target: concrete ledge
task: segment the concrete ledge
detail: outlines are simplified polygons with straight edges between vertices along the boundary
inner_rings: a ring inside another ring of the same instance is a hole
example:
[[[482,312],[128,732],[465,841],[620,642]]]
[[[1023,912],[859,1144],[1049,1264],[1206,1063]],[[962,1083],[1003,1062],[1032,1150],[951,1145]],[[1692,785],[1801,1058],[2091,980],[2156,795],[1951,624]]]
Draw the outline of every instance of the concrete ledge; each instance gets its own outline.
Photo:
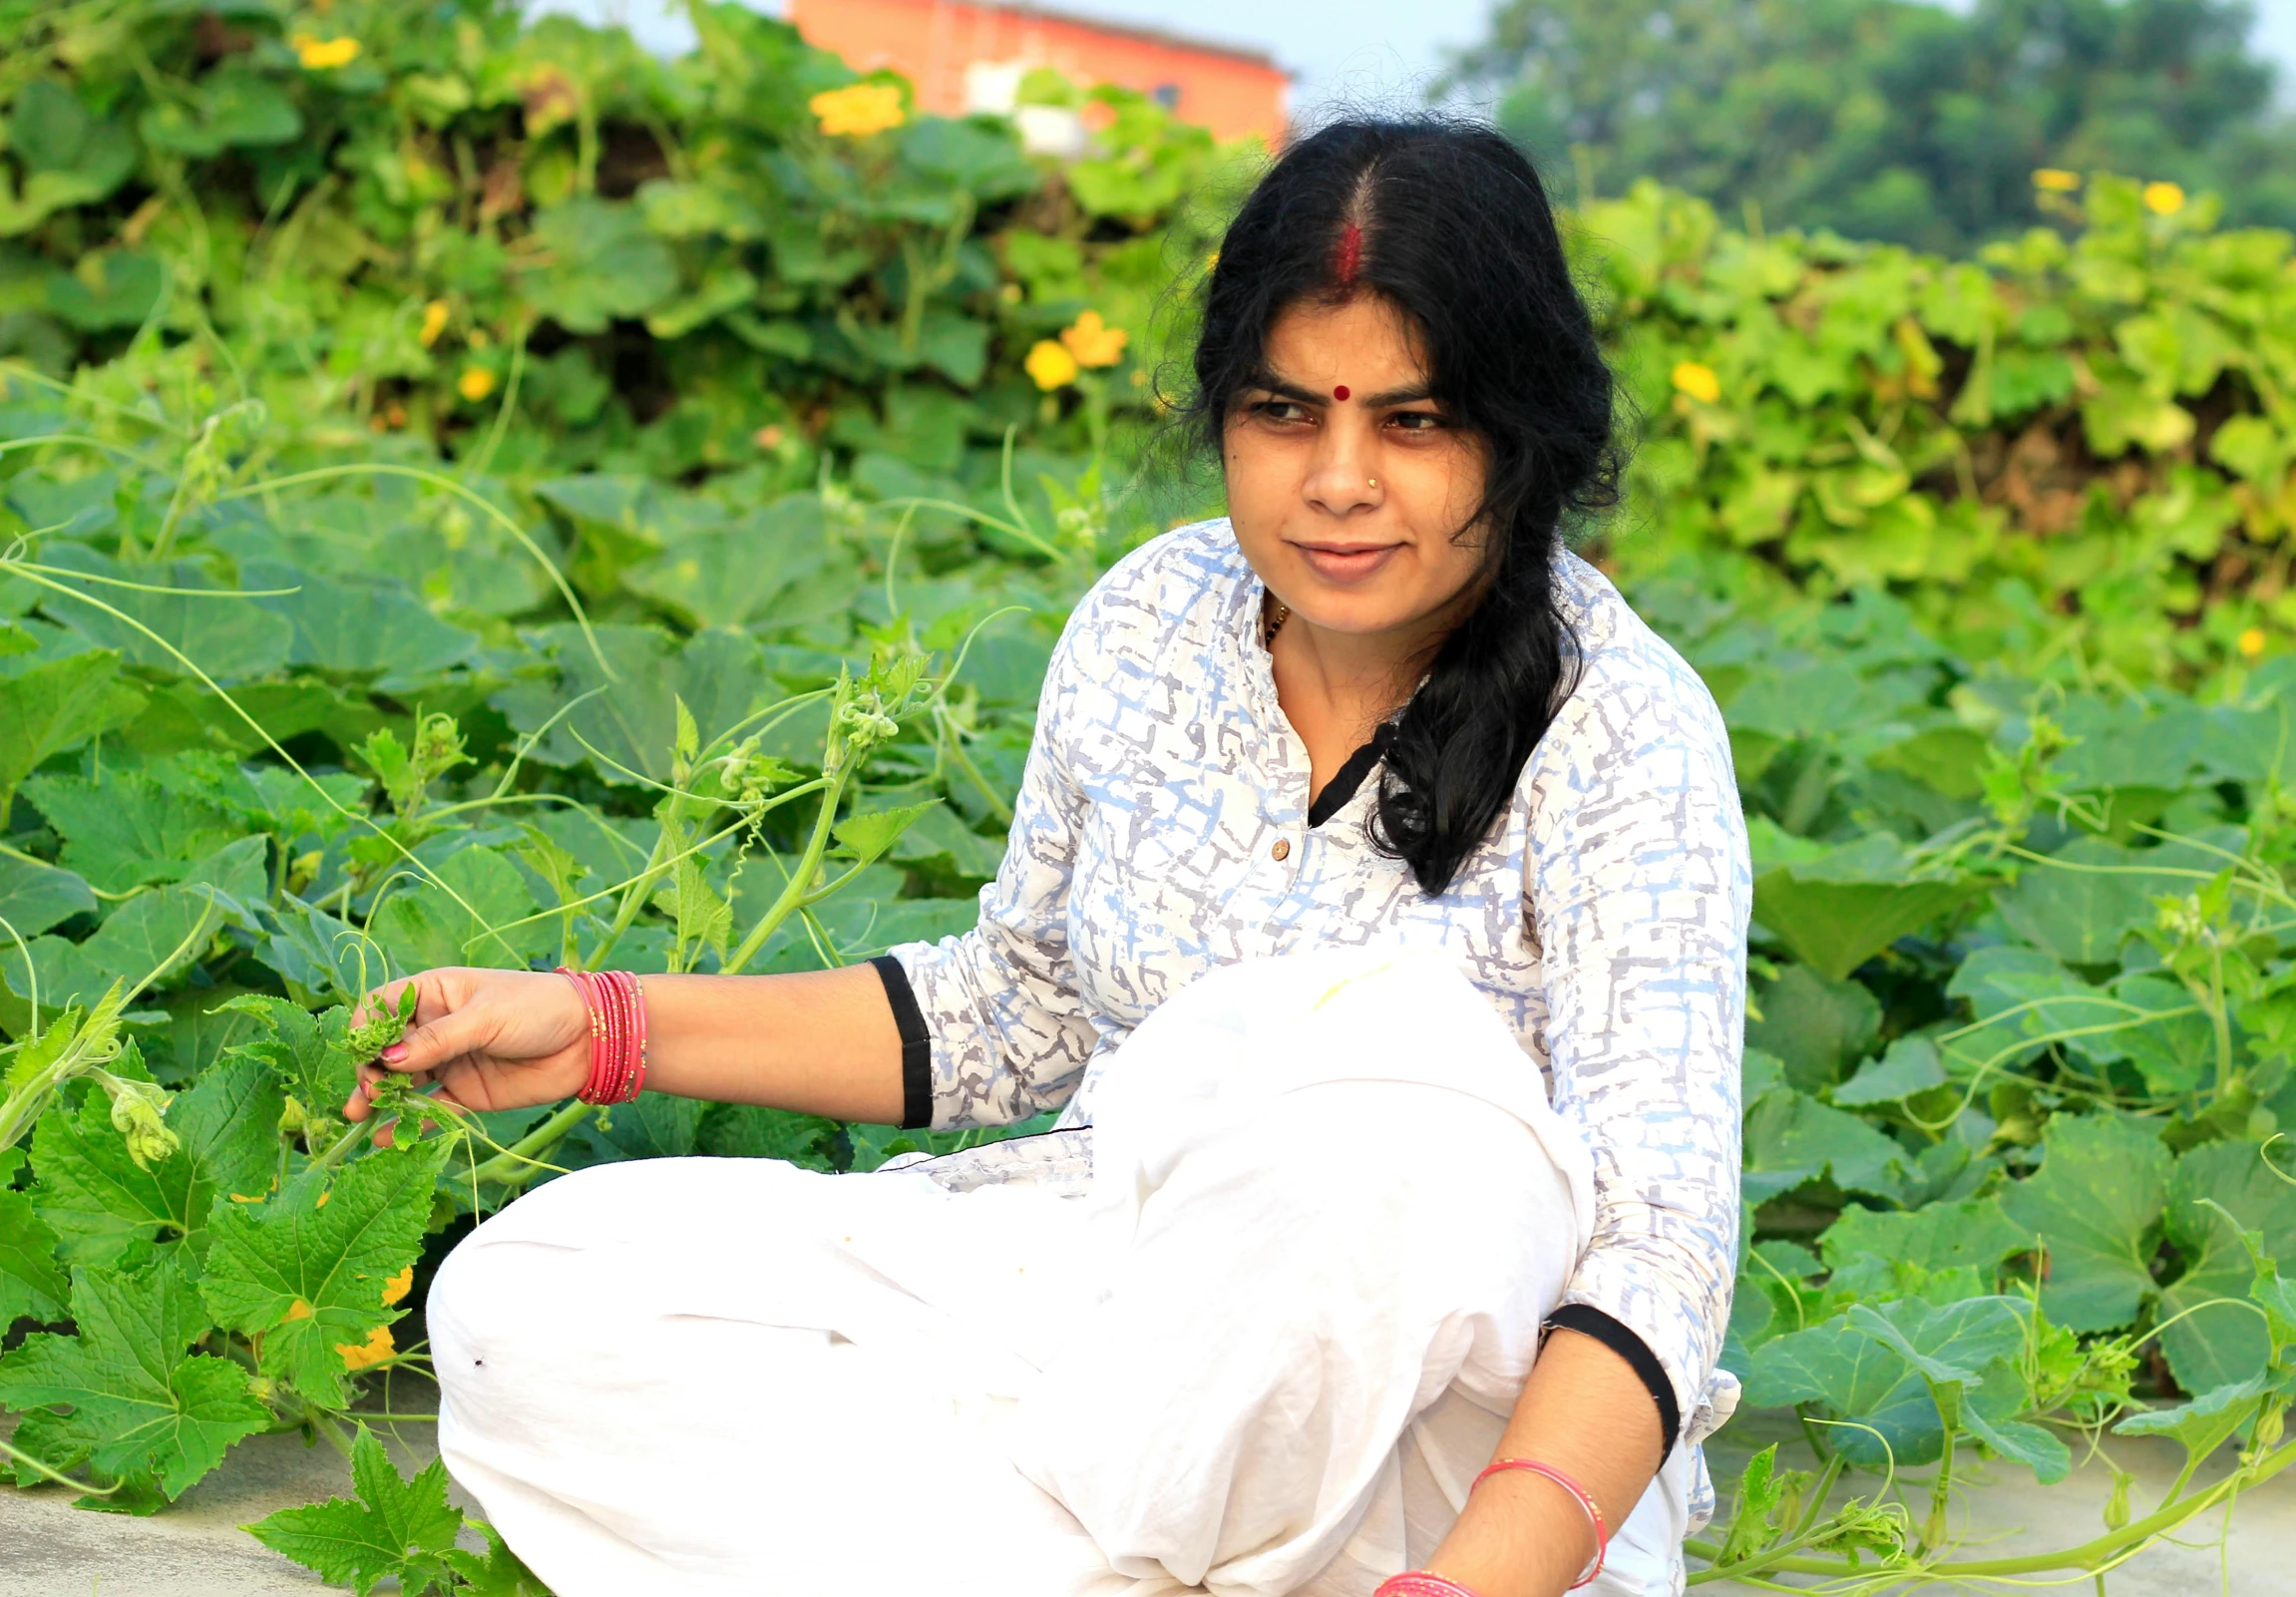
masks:
[[[169,1509],[147,1518],[77,1509],[70,1489],[51,1485],[23,1491],[0,1484],[0,1597],[308,1597],[331,1590],[316,1575],[273,1553],[239,1528],[280,1509],[352,1493],[348,1462],[325,1442],[309,1447],[296,1434],[249,1437],[233,1448],[223,1464]],[[401,1424],[379,1433],[403,1472],[412,1472],[433,1456],[427,1425]],[[465,1494],[452,1488],[452,1497],[468,1511],[477,1507]],[[466,1542],[478,1551],[484,1540],[472,1534]]]
[[[238,1528],[276,1510],[350,1493],[348,1464],[330,1447],[290,1435],[253,1437],[234,1448],[224,1465],[167,1511],[147,1519],[75,1509],[72,1492],[58,1486],[21,1491],[0,1485],[0,1597],[308,1597],[329,1589],[312,1574],[267,1550]],[[2156,1545],[2107,1577],[2108,1597],[2282,1597],[2292,1589],[2288,1567],[2296,1536],[2296,1470],[2239,1503],[2229,1537],[2217,1547],[2222,1515],[2190,1528],[2182,1546]],[[1962,1459],[1959,1470],[1969,1489],[1958,1513],[1984,1543],[1966,1556],[2001,1556],[2079,1544],[2102,1532],[2110,1474],[2099,1460],[2059,1486],[2040,1488],[2024,1468]],[[1729,1427],[1712,1458],[1726,1506],[1730,1483],[1751,1450],[1775,1438],[1787,1467],[1807,1467],[1808,1456],[1791,1421],[1756,1413]],[[2111,1455],[2139,1477],[2131,1502],[2137,1515],[2146,1512],[2181,1465],[2181,1449],[2158,1438],[2116,1438]],[[411,1472],[433,1456],[428,1426],[404,1424],[382,1433],[402,1471]],[[1701,1590],[1751,1596],[1751,1588],[1719,1581]],[[1926,1511],[1925,1470],[1907,1492]],[[2079,1579],[2054,1588],[2091,1597],[2092,1583]],[[473,1513],[477,1505],[457,1488],[453,1499]],[[1853,1489],[1869,1491],[1878,1483],[1866,1478]]]

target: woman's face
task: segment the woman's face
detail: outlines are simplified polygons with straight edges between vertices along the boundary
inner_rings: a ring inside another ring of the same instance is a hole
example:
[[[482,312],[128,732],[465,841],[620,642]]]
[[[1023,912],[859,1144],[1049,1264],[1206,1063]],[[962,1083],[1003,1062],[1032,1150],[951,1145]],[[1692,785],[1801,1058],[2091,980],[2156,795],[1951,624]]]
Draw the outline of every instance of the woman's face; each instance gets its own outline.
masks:
[[[1364,293],[1339,305],[1299,304],[1281,313],[1270,330],[1262,381],[1243,390],[1226,423],[1224,457],[1229,509],[1242,550],[1266,585],[1298,617],[1317,627],[1349,634],[1391,634],[1412,649],[1447,630],[1468,605],[1484,568],[1485,540],[1460,531],[1480,502],[1485,483],[1484,451],[1427,394],[1428,376],[1408,319],[1387,300]]]

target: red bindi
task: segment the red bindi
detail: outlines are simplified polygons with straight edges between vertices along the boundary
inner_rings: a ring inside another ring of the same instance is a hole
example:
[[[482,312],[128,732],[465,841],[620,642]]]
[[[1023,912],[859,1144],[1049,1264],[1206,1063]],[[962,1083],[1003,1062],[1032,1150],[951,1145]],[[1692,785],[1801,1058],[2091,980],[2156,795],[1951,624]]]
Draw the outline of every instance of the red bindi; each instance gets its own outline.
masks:
[[[1334,390],[1334,397],[1336,401],[1344,402],[1350,397],[1350,389],[1345,385],[1337,385]]]

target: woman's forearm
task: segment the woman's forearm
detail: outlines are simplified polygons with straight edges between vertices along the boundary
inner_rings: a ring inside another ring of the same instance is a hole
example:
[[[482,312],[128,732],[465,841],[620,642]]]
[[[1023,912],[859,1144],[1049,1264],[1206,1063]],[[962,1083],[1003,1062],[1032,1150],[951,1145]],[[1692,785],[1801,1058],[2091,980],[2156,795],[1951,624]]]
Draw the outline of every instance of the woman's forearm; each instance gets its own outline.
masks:
[[[877,1124],[899,1124],[903,1114],[902,1048],[897,1027],[880,976],[867,965],[832,971],[760,977],[658,976],[644,978],[648,1030],[647,1088],[680,1096],[764,1105]]]
[[[1536,1459],[1570,1475],[1593,1495],[1614,1535],[1645,1491],[1663,1461],[1661,1421],[1649,1392],[1626,1361],[1596,1340],[1568,1329],[1555,1329],[1542,1349],[1500,1443],[1497,1456]],[[1477,1485],[1428,1567],[1486,1597],[1558,1597],[1581,1573],[1596,1547],[1583,1506],[1556,1483],[1526,1471],[1505,1471]]]

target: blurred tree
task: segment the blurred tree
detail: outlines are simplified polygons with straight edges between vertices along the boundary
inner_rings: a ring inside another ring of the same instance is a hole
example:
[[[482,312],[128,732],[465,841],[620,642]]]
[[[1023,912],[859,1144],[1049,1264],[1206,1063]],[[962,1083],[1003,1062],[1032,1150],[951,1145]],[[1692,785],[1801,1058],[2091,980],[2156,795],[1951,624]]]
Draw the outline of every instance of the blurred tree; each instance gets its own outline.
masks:
[[[2221,194],[2230,220],[2296,226],[2296,120],[2274,106],[2274,68],[2248,50],[2253,12],[2245,0],[1981,0],[1965,15],[1914,0],[1500,0],[1488,39],[1456,59],[1451,87],[1499,92],[1499,120],[1539,158],[1562,187],[1614,194],[1645,174],[1701,194],[1732,213],[1751,203],[1765,220],[1952,251],[2039,221],[2032,179],[2035,169],[2107,170]]]

